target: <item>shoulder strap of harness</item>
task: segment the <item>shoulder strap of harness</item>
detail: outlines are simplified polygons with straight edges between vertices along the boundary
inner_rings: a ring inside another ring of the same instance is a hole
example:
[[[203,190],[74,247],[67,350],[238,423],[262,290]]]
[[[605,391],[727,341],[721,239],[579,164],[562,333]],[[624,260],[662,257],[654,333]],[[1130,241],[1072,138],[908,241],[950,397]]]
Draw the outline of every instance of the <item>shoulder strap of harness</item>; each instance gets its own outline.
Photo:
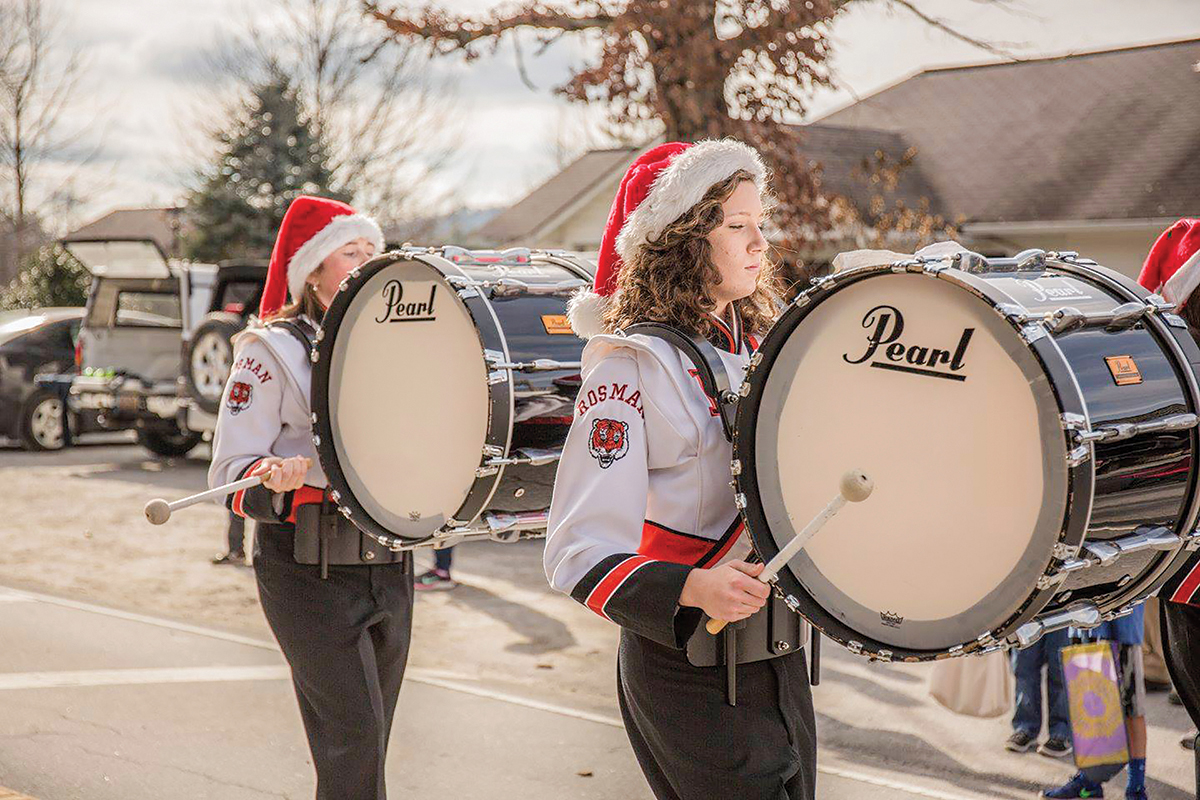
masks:
[[[302,344],[307,352],[311,352],[316,330],[306,318],[298,317],[289,319],[279,319],[268,323],[268,327],[278,327],[288,332]]]
[[[739,397],[731,391],[727,372],[715,348],[707,341],[699,337],[689,335],[672,326],[653,322],[644,322],[629,326],[622,331],[623,335],[641,334],[655,337],[667,342],[683,352],[694,365],[705,393],[716,405],[721,419],[723,431],[727,440],[732,441],[737,404]]]

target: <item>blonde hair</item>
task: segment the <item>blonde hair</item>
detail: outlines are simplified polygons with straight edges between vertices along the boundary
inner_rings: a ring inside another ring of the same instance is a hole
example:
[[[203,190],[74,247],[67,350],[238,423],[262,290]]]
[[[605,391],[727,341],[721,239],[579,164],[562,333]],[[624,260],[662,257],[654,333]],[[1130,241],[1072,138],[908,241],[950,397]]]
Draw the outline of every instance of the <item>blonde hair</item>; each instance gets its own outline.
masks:
[[[612,331],[640,322],[651,321],[666,323],[693,335],[708,337],[713,329],[712,313],[717,307],[711,289],[721,281],[707,236],[724,222],[723,205],[743,181],[755,182],[746,170],[739,170],[728,178],[712,186],[699,202],[667,227],[660,236],[638,246],[633,256],[619,271],[616,294],[603,315],[605,330]],[[774,319],[781,288],[777,265],[769,250],[764,256],[754,293],[733,302],[747,333],[764,334]],[[770,207],[770,196],[759,186],[765,209]]]

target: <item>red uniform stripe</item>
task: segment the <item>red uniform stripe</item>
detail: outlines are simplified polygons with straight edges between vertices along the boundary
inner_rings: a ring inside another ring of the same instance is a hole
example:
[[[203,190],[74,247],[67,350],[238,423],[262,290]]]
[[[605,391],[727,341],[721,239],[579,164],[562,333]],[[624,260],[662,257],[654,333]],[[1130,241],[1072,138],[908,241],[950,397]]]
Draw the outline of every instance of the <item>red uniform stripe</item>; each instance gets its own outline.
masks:
[[[694,564],[705,556],[714,545],[714,541],[675,532],[647,520],[643,526],[642,539],[637,551],[641,555],[655,559],[680,564]]]
[[[610,620],[603,608],[616,591],[632,573],[645,564],[651,563],[652,559],[640,555],[630,557],[618,563],[597,585],[589,595],[584,603],[596,613]]]
[[[1200,585],[1200,564],[1197,564],[1176,590],[1170,599],[1174,602],[1186,603],[1190,603],[1192,596]]]
[[[307,485],[303,485],[293,493],[292,505],[290,513],[286,521],[294,524],[296,520],[296,512],[299,507],[307,504],[320,503],[325,499],[326,494],[326,490]]]
[[[709,568],[719,562],[730,550],[739,539],[744,531],[744,522],[739,522],[736,531],[720,549],[716,554],[706,558],[704,563],[699,565],[703,568]]]
[[[244,494],[245,490],[239,490],[233,494],[231,501],[231,508],[234,513],[241,517],[245,517],[243,505]],[[249,465],[241,474],[241,478],[248,477],[251,472],[265,460],[260,458]]]

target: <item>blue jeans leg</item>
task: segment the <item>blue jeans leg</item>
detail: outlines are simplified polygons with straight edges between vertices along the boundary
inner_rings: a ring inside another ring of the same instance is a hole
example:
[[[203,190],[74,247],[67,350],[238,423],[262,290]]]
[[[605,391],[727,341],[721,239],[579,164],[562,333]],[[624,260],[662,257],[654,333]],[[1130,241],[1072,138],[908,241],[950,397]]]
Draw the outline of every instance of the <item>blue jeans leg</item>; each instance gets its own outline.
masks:
[[[1040,733],[1042,721],[1041,667],[1043,662],[1043,639],[1027,648],[1016,651],[1013,658],[1014,664],[1016,701],[1012,723],[1013,731],[1022,731],[1035,738]]]
[[[452,555],[453,547],[438,549],[434,551],[435,561],[435,567],[440,570],[449,572],[452,561]]]
[[[1048,736],[1070,739],[1071,729],[1069,714],[1069,702],[1064,680],[1061,654],[1062,648],[1069,644],[1068,629],[1045,634],[1042,639],[1044,660],[1046,665],[1047,683],[1047,702]]]

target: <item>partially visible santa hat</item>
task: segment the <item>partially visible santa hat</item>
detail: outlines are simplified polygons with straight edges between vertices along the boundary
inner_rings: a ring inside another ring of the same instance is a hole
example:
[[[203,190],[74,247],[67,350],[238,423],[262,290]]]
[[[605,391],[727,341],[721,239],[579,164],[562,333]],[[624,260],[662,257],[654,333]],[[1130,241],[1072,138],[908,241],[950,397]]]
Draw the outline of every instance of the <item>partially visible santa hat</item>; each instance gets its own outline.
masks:
[[[593,290],[576,292],[569,303],[568,316],[573,330],[581,337],[588,338],[603,332],[603,315],[617,286],[617,278],[622,264],[631,259],[641,245],[660,236],[666,228],[702,200],[711,187],[741,170],[748,172],[760,187],[765,183],[767,171],[757,151],[742,142],[728,139],[704,140],[696,143],[670,142],[650,149],[632,163],[621,181],[603,232]]]
[[[1149,252],[1138,280],[1144,288],[1160,294],[1168,301],[1181,307],[1200,283],[1200,219],[1185,218],[1178,221],[1160,235]]]
[[[285,212],[272,253],[259,313],[262,319],[282,307],[288,295],[294,300],[301,298],[307,277],[320,266],[321,262],[339,248],[358,238],[365,238],[374,244],[376,252],[382,250],[384,242],[380,226],[371,218],[358,212],[346,203],[330,199],[303,195],[295,198]]]

